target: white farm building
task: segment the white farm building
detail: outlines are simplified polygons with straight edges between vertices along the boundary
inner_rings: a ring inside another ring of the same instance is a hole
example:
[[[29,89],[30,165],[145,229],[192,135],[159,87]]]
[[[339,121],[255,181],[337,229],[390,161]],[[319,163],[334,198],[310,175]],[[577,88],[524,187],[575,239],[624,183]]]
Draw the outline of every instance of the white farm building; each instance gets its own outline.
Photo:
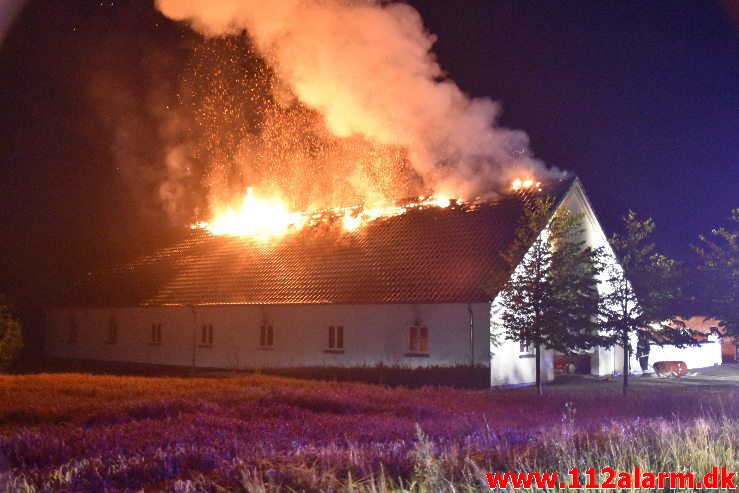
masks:
[[[485,292],[486,281],[506,268],[500,254],[510,245],[523,211],[536,195],[552,195],[557,206],[583,214],[584,238],[589,246],[607,246],[606,238],[578,179],[569,177],[538,189],[513,192],[491,203],[414,208],[401,215],[376,220],[352,233],[324,224],[309,227],[271,243],[194,231],[178,244],[109,271],[90,274],[64,305],[48,313],[46,351],[54,358],[205,368],[242,369],[331,368],[476,368],[489,385],[534,383],[533,347],[509,340],[498,346],[491,344],[491,334],[497,333],[498,312],[495,293]],[[621,371],[622,351],[618,347],[613,350],[595,349],[590,356],[590,372],[599,376]],[[553,353],[543,352],[544,381],[553,379]]]

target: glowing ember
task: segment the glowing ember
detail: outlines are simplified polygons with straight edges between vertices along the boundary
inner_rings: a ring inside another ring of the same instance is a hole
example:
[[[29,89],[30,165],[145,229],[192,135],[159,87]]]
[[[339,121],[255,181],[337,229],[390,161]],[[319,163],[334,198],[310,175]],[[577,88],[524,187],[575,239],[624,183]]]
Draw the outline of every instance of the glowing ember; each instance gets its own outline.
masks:
[[[283,200],[277,199],[267,199],[257,196],[249,186],[239,209],[229,208],[216,212],[212,221],[194,224],[192,228],[204,229],[215,235],[226,235],[256,238],[263,241],[276,239],[300,230],[307,225],[314,225],[320,223],[339,223],[343,230],[350,233],[355,232],[369,223],[378,219],[397,216],[415,208],[433,207],[446,208],[452,204],[452,199],[444,196],[435,196],[421,197],[407,204],[363,209],[359,207],[339,208],[308,212],[291,212]]]
[[[511,188],[512,190],[517,191],[522,189],[526,189],[535,188],[539,189],[541,185],[541,182],[535,181],[533,179],[529,178],[523,180],[517,177],[512,183]]]

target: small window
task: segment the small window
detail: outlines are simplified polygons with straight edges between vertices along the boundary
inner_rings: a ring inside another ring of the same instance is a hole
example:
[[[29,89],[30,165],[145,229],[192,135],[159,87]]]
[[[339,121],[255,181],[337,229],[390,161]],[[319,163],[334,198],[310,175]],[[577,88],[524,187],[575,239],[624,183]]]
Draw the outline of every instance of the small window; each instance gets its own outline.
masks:
[[[151,327],[150,340],[150,344],[155,345],[160,345],[162,341],[162,327],[160,323],[158,324],[152,324]]]
[[[520,353],[527,353],[527,354],[531,353],[531,345],[529,342],[525,341],[521,340],[523,341],[519,341],[519,349]]]
[[[343,326],[330,326],[328,329],[328,349],[343,350],[344,348],[344,339]]]
[[[76,320],[73,318],[69,320],[69,326],[68,341],[71,345],[77,342],[78,338],[78,328]]]
[[[260,343],[260,347],[265,348],[273,348],[274,339],[273,335],[274,333],[272,325],[264,324],[260,326],[260,334],[259,339]]]
[[[118,330],[117,323],[113,317],[111,317],[108,322],[107,335],[106,343],[111,344],[115,344],[117,341],[117,334]]]
[[[428,328],[424,326],[420,327],[414,327],[410,327],[409,336],[409,349],[411,353],[428,353]]]
[[[203,324],[201,327],[201,347],[209,347],[213,345],[213,324]]]

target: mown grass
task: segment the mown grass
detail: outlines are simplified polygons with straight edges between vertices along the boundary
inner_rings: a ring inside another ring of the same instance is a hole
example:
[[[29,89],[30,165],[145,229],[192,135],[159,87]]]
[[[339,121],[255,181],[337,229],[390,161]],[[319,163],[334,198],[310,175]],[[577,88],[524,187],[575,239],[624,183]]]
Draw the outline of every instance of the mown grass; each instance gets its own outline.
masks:
[[[531,389],[474,391],[426,387],[418,389],[392,388],[358,383],[309,381],[256,375],[224,378],[109,377],[73,374],[0,377],[0,491],[159,491],[415,491],[488,491],[484,471],[567,471],[574,466],[631,470],[636,465],[651,471],[689,470],[702,474],[715,465],[737,469],[739,434],[739,394],[736,387],[717,388],[635,385],[633,395],[623,400],[617,382],[598,382],[551,388],[540,398]]]

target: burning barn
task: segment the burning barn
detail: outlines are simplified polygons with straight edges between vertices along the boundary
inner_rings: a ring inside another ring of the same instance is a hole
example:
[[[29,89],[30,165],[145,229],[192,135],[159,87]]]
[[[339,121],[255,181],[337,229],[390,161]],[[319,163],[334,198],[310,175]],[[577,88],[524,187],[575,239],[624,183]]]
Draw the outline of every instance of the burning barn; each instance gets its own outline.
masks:
[[[484,369],[492,384],[525,384],[535,381],[533,348],[511,341],[490,345],[497,321],[496,295],[485,290],[486,281],[507,268],[500,255],[510,244],[523,209],[539,194],[554,196],[557,206],[584,213],[585,240],[594,246],[606,245],[606,238],[577,179],[563,179],[538,188],[515,191],[492,202],[417,205],[349,231],[323,220],[273,241],[239,236],[217,235],[201,229],[193,230],[184,241],[109,271],[93,273],[78,286],[65,306],[52,309],[48,315],[47,350],[51,357],[207,368],[247,369],[340,367],[455,368],[474,366]],[[620,360],[619,347],[615,351],[597,350],[590,355],[593,374],[612,374]],[[545,352],[544,379],[553,379],[553,354]]]

